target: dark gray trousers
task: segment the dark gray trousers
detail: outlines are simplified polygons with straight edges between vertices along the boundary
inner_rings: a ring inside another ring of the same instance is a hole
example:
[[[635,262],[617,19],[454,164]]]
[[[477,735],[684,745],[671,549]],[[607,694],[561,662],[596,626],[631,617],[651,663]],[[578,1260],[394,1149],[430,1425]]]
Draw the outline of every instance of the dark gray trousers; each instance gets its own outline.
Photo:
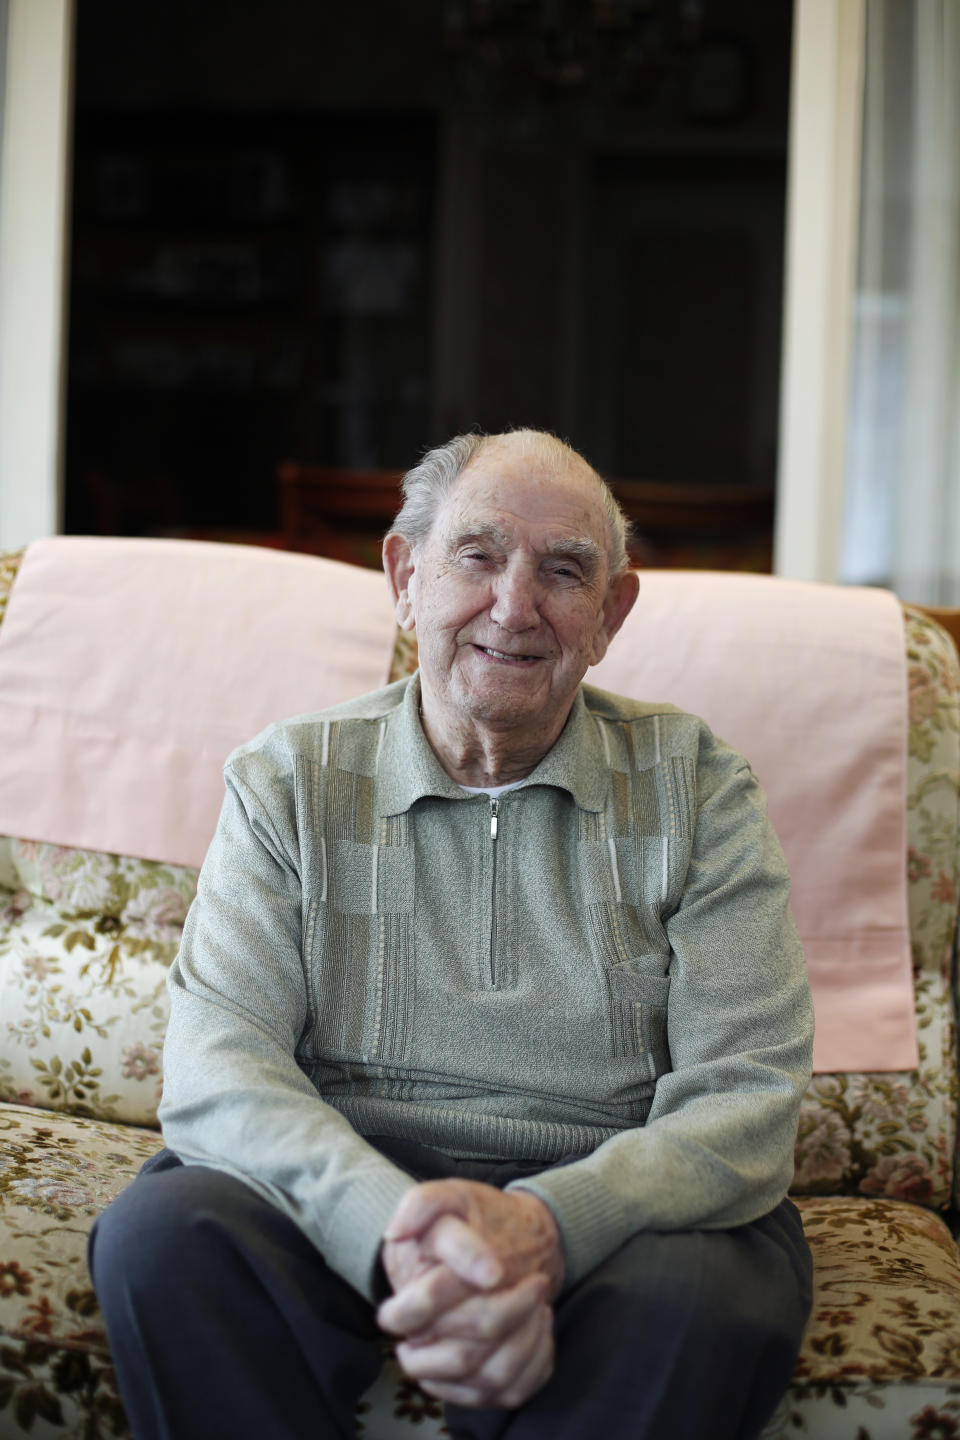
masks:
[[[121,1393],[137,1440],[307,1440],[354,1436],[354,1403],[377,1375],[382,1359],[372,1307],[331,1269],[294,1223],[249,1187],[210,1168],[184,1167],[166,1150],[149,1163],[93,1226],[88,1255],[94,1286],[103,1309]],[[447,1408],[447,1425],[462,1440],[754,1440],[790,1381],[811,1301],[811,1263],[797,1210],[786,1200],[765,1218],[732,1230],[636,1235],[556,1304],[557,1364],[550,1382],[518,1411]],[[374,1143],[417,1179],[455,1175],[502,1185],[541,1166],[456,1160],[412,1144],[376,1139]]]

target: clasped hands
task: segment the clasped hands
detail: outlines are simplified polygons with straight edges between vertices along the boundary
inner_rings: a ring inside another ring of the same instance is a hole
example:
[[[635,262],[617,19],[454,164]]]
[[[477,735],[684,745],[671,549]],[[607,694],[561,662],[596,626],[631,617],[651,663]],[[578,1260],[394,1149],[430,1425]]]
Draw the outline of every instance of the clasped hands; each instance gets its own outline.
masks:
[[[549,1207],[530,1191],[504,1191],[480,1182],[450,1179],[422,1182],[407,1192],[388,1224],[381,1249],[382,1264],[395,1293],[380,1305],[376,1316],[382,1329],[400,1338],[396,1353],[403,1370],[435,1398],[464,1406],[517,1408],[541,1387],[552,1374],[554,1354],[552,1301],[562,1284],[563,1266],[560,1233]]]

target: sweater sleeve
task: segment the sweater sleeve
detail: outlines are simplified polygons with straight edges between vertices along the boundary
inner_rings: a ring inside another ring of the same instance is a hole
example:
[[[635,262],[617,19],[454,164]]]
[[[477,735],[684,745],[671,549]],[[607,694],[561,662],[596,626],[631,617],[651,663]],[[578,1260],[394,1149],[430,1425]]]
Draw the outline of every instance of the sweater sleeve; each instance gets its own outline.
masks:
[[[220,1169],[247,1183],[287,1213],[303,1230],[337,1272],[371,1300],[383,1228],[413,1180],[367,1144],[335,1109],[324,1102],[295,1060],[299,1041],[310,1021],[310,1002],[302,957],[302,907],[292,762],[276,755],[280,742],[274,743],[233,756],[225,768],[226,792],[218,827],[200,875],[197,896],[187,918],[180,950],[169,977],[171,1012],[164,1054],[164,1086],[160,1117],[165,1140],[183,1161]]]
[[[564,1241],[567,1285],[574,1283],[638,1231],[730,1228],[754,1220],[775,1207],[785,1195],[793,1176],[793,1154],[800,1101],[811,1074],[813,1019],[806,965],[789,907],[789,880],[782,852],[767,817],[764,797],[747,763],[704,729],[697,772],[696,828],[681,902],[664,922],[671,948],[667,1027],[672,1068],[658,1079],[647,1122],[607,1140],[588,1156],[515,1184],[538,1195],[552,1209]]]

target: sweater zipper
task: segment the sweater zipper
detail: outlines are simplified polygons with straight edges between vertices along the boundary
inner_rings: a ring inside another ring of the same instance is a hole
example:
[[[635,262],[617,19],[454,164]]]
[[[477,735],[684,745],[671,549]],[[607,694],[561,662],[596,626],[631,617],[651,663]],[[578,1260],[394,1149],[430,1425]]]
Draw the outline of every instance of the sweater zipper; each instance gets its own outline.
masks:
[[[491,918],[490,941],[490,978],[491,988],[496,988],[497,979],[495,954],[497,927],[496,875],[497,869],[497,845],[500,801],[491,796],[490,803],[491,866]]]

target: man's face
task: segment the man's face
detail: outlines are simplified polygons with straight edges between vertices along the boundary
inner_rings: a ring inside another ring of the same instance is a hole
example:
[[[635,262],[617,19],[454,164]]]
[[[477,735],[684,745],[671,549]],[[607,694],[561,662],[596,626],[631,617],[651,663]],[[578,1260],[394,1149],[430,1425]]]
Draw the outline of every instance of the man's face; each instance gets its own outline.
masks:
[[[600,488],[587,467],[572,467],[558,477],[535,452],[524,455],[518,445],[505,441],[488,445],[468,466],[442,503],[429,536],[415,556],[408,591],[416,626],[424,699],[441,707],[447,720],[494,724],[563,724],[585,670],[603,656],[610,634],[612,599],[608,591],[605,516]]]

